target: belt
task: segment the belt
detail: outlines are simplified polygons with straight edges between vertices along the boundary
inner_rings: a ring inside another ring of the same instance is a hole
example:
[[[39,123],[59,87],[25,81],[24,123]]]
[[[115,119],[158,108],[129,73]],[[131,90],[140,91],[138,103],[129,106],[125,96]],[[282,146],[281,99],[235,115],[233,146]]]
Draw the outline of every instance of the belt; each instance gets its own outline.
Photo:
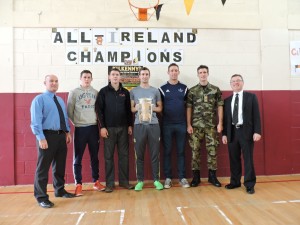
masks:
[[[237,129],[244,127],[243,126],[243,124],[235,124],[237,125],[232,125]]]
[[[57,135],[65,133],[63,130],[43,130],[43,133],[46,134],[59,134]]]

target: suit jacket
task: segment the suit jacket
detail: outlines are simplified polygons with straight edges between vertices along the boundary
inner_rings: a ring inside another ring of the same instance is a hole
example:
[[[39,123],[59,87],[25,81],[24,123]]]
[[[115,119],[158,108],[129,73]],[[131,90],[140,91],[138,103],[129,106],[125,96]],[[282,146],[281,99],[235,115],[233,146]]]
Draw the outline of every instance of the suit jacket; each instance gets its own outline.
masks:
[[[243,133],[246,139],[249,140],[253,140],[253,134],[256,133],[261,134],[261,129],[260,114],[259,110],[258,101],[256,95],[252,93],[246,92],[244,90],[243,95]],[[224,113],[223,130],[222,134],[228,137],[227,138],[227,140],[229,144],[232,140],[232,129],[234,128],[232,124],[232,116],[231,103],[233,95],[232,95],[225,99],[224,104]]]

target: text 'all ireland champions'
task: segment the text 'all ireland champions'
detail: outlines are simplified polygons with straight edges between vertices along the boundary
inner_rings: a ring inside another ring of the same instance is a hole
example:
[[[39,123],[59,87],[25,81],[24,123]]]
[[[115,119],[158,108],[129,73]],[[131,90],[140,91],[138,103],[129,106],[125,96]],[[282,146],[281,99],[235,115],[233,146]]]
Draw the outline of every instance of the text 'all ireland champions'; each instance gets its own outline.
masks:
[[[133,65],[157,65],[168,64],[173,62],[182,65],[184,60],[184,50],[197,44],[197,30],[193,29],[175,29],[153,28],[66,28],[52,28],[52,44],[57,45],[61,45],[65,47],[65,64],[70,65],[86,65],[93,64],[114,65],[118,64]]]

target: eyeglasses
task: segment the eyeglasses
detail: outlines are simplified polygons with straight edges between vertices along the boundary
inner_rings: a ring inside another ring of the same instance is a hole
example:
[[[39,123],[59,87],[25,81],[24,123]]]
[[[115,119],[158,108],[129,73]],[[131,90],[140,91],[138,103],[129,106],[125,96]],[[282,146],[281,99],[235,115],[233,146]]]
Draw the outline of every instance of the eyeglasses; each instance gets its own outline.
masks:
[[[233,80],[229,82],[231,83],[239,83],[243,81],[244,80],[238,79],[240,80]]]

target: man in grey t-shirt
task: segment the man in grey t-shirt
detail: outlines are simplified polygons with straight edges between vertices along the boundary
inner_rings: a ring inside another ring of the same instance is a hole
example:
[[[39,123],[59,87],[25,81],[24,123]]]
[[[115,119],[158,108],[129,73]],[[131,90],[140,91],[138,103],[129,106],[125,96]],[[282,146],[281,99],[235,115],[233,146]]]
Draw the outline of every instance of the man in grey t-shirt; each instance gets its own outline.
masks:
[[[162,190],[163,186],[159,180],[159,161],[160,139],[160,129],[158,121],[156,114],[162,111],[162,104],[161,97],[159,91],[155,88],[149,85],[150,74],[150,70],[146,67],[142,67],[139,72],[140,86],[135,88],[130,91],[131,107],[131,111],[135,113],[134,132],[134,142],[136,154],[136,162],[137,178],[138,182],[135,187],[135,191],[142,191],[144,184],[144,156],[146,148],[146,144],[148,143],[150,153],[152,168],[152,173],[155,186],[157,190]]]

